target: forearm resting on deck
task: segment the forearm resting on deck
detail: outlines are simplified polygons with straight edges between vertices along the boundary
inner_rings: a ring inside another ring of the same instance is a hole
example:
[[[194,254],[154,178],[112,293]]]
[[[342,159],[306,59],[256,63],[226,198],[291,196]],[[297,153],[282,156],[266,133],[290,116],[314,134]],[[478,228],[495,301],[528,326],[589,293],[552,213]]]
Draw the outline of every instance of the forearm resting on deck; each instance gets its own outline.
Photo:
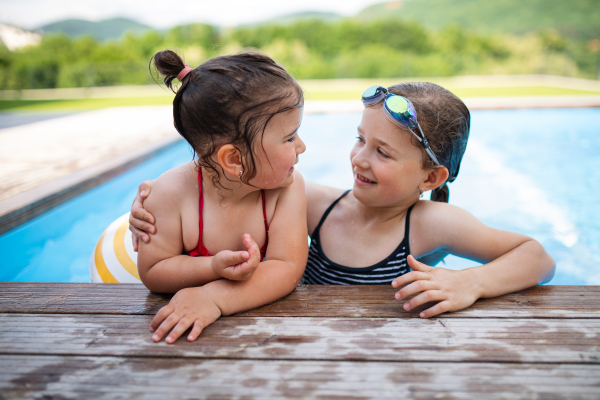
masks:
[[[251,279],[244,281],[217,280],[206,285],[202,288],[209,291],[211,297],[217,306],[221,309],[222,315],[229,315],[261,306],[270,303],[283,297],[293,291],[300,281],[306,264],[300,266],[287,262],[276,260],[262,261]]]
[[[528,288],[551,280],[554,274],[555,263],[552,257],[546,252],[541,244],[534,240],[528,240],[502,256],[489,263],[464,270],[478,284],[481,298],[490,298]]]
[[[183,288],[201,286],[222,278],[212,269],[212,261],[213,257],[192,257],[185,255],[178,255],[160,261],[143,272],[143,268],[139,268],[140,277],[145,286],[153,292],[160,293],[174,293]]]

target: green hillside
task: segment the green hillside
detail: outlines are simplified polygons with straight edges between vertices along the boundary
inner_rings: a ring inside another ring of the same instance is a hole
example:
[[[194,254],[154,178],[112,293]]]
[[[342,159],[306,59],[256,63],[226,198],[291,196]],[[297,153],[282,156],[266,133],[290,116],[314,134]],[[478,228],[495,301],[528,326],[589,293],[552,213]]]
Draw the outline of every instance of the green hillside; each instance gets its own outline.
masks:
[[[261,22],[260,24],[268,23],[287,24],[296,22],[302,20],[319,20],[327,22],[334,22],[339,20],[343,17],[341,15],[331,12],[326,12],[309,11],[303,12],[295,13],[284,15],[265,21]]]
[[[195,66],[214,56],[235,53],[249,47],[264,51],[288,69],[298,79],[441,77],[463,75],[517,75],[540,74],[592,79],[600,79],[600,36],[591,40],[583,36],[594,33],[597,10],[589,6],[587,16],[576,6],[550,8],[542,12],[540,0],[530,0],[517,8],[516,0],[498,0],[485,3],[481,0],[407,0],[403,3],[386,4],[368,8],[361,13],[362,18],[342,18],[329,21],[322,18],[299,18],[294,21],[267,22],[262,24],[224,29],[201,23],[177,26],[167,31],[148,30],[135,34],[135,27],[147,28],[128,20],[118,19],[96,23],[73,21],[69,31],[64,22],[53,27],[71,35],[44,34],[41,44],[11,51],[0,46],[0,88],[13,90],[147,84],[156,81],[149,73],[149,60],[156,51],[167,48],[176,48],[188,63]],[[117,40],[101,40],[88,36],[76,36],[102,26],[108,26],[109,32],[96,31],[97,38],[113,37]],[[563,12],[562,22],[556,22],[558,12]],[[572,3],[592,3],[584,0],[573,0]],[[418,20],[417,15],[427,15],[423,22]],[[570,35],[547,28],[553,26]],[[544,0],[548,4],[554,4],[556,0]],[[134,34],[122,34],[133,29]]]
[[[44,30],[44,33],[62,33],[73,37],[90,35],[101,41],[109,39],[119,39],[124,33],[129,32],[137,34],[152,30],[152,28],[129,19],[123,18],[114,18],[96,22],[78,19],[71,19],[60,21],[42,26],[38,29]]]
[[[358,20],[395,19],[416,20],[431,28],[439,29],[449,24],[457,24],[463,28],[486,33],[509,33],[518,34],[550,28],[556,29],[565,36],[577,39],[588,39],[600,37],[600,1],[596,0],[478,0],[406,0],[377,4],[366,8],[357,15]]]

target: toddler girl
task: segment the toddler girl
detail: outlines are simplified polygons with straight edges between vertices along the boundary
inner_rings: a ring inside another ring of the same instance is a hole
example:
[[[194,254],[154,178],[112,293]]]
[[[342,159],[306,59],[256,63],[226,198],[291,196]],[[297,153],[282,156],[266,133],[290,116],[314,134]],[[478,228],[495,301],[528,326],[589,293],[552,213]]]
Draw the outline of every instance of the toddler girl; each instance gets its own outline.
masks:
[[[265,55],[249,53],[213,58],[195,69],[189,68],[176,53],[166,50],[155,54],[152,61],[170,89],[175,78],[182,82],[173,102],[174,123],[177,130],[188,142],[195,153],[197,160],[166,172],[153,183],[153,194],[144,205],[155,216],[158,232],[151,242],[139,245],[138,268],[141,281],[153,292],[177,293],[169,304],[158,311],[150,330],[158,329],[152,337],[156,341],[171,330],[166,342],[171,343],[193,324],[188,340],[194,340],[204,328],[219,317],[262,305],[280,298],[294,289],[302,276],[307,257],[306,204],[303,178],[294,173],[294,167],[305,148],[297,133],[302,117],[303,95],[299,86],[285,70]]]
[[[303,283],[322,284],[389,284],[400,289],[395,296],[398,301],[417,295],[403,304],[406,311],[431,301],[437,303],[419,314],[423,318],[467,307],[479,298],[492,297],[526,288],[551,279],[554,271],[554,262],[539,243],[526,236],[487,227],[467,212],[447,203],[449,195],[447,183],[456,180],[469,135],[470,114],[463,102],[447,90],[430,83],[404,83],[387,88],[377,86],[367,89],[363,95],[364,111],[358,130],[357,141],[350,155],[354,180],[353,190],[346,191],[307,182],[308,213],[307,218],[308,230],[312,239]],[[149,240],[148,232],[155,232],[154,228],[143,220],[151,222],[153,217],[142,210],[142,198],[138,196],[132,208],[131,229],[145,240]],[[448,253],[482,262],[481,266],[455,271],[427,265],[434,265]],[[431,202],[420,200],[422,193],[432,190]],[[149,194],[150,181],[139,187]]]

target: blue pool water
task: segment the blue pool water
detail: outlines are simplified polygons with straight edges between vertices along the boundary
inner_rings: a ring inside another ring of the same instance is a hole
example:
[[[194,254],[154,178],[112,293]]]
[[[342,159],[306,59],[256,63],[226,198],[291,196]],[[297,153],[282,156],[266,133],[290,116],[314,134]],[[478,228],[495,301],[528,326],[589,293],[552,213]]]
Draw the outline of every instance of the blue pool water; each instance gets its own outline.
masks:
[[[600,223],[595,211],[600,193],[600,160],[597,155],[600,149],[600,109],[545,109],[541,110],[501,110],[472,112],[471,136],[459,177],[450,187],[450,202],[466,209],[491,227],[523,233],[540,241],[557,262],[557,272],[551,284],[600,285]],[[0,236],[0,247],[3,258],[0,281],[55,282],[89,282],[88,262],[94,246],[108,224],[129,209],[139,183],[156,177],[166,170],[190,160],[191,152],[183,142],[152,159],[58,207],[20,227]],[[361,114],[313,114],[305,116],[300,133],[307,145],[307,151],[301,156],[300,167],[306,179],[342,188],[351,188],[353,180],[348,156],[354,142]],[[443,266],[456,270],[477,264],[471,261],[449,256]]]

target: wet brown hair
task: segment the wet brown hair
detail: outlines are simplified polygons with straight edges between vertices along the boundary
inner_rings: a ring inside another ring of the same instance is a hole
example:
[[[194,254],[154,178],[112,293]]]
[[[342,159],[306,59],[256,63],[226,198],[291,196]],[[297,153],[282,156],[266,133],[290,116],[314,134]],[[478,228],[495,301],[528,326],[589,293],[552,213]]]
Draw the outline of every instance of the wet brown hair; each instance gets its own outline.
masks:
[[[436,156],[441,165],[445,166],[449,172],[448,180],[441,186],[433,190],[431,196],[431,201],[449,202],[449,189],[446,182],[453,182],[458,175],[462,158],[466,149],[470,128],[470,113],[467,107],[459,98],[449,91],[438,85],[426,82],[408,82],[388,87],[388,92],[405,97],[413,103],[419,123],[430,145],[431,149]],[[413,144],[423,150],[423,168],[435,168],[436,165],[417,139],[411,134]]]
[[[255,150],[262,147],[262,137],[269,121],[278,113],[289,111],[303,106],[303,93],[296,81],[279,65],[266,55],[258,52],[249,52],[212,58],[191,71],[183,79],[180,88],[176,91],[173,85],[173,81],[184,67],[184,60],[172,50],[165,50],[155,53],[150,62],[150,70],[153,64],[159,74],[163,76],[165,85],[176,93],[173,103],[174,125],[179,134],[189,143],[198,159],[198,165],[212,172],[212,180],[215,185],[222,187],[219,183],[219,170],[221,166],[212,159],[212,155],[224,144],[231,144],[242,154],[242,182],[247,184],[256,175]]]

